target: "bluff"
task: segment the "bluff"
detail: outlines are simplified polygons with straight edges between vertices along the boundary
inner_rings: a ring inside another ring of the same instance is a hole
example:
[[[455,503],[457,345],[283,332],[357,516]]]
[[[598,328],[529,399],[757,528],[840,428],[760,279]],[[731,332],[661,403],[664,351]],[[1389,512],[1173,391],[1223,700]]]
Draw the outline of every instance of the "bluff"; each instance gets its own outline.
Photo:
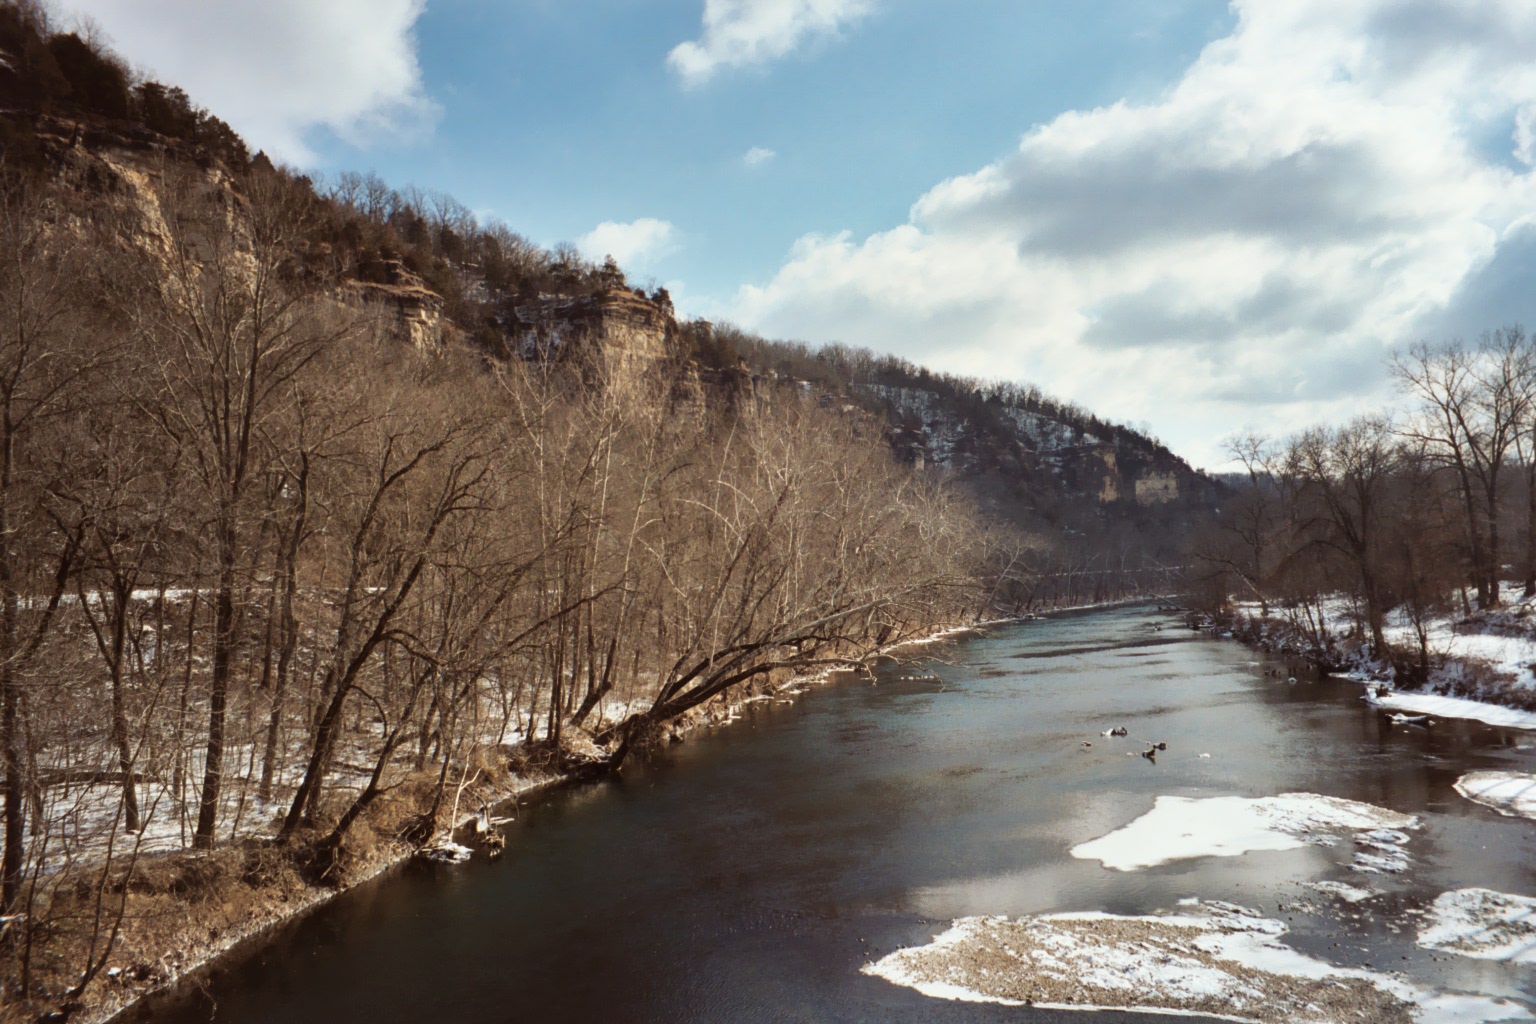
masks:
[[[396,191],[374,177],[343,174],[326,183],[274,168],[260,152],[253,156],[229,127],[174,88],[134,79],[121,61],[66,34],[43,38],[11,13],[0,24],[0,144],[11,172],[68,181],[81,190],[126,199],[150,248],[164,223],[157,203],[168,175],[194,178],[200,188],[246,203],[245,181],[254,171],[282,176],[303,201],[307,246],[299,273],[323,283],[342,303],[374,311],[385,333],[429,352],[464,346],[484,358],[570,365],[625,389],[649,381],[694,413],[791,383],[824,405],[874,417],[896,457],[923,472],[959,480],[988,513],[1052,543],[1067,541],[1122,548],[1131,534],[1142,547],[1170,558],[1189,527],[1218,504],[1224,489],[1149,437],[1043,395],[1037,388],[953,378],[873,353],[766,340],[729,327],[678,318],[664,289],[634,289],[612,261],[597,267],[567,246],[547,251],[500,225],[484,225],[452,198],[413,189]]]

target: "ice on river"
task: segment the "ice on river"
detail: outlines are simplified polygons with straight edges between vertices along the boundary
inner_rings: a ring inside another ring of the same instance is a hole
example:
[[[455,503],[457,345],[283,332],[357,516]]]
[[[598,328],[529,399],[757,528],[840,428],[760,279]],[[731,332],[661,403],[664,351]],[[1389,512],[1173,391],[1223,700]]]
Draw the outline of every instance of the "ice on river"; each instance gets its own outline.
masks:
[[[1417,942],[1422,947],[1450,952],[1473,958],[1521,963],[1536,963],[1536,899],[1479,888],[1469,888],[1444,893],[1436,899],[1418,933]]]
[[[1356,831],[1379,836],[1376,830],[1413,828],[1419,823],[1416,817],[1350,800],[1307,793],[1298,793],[1262,798],[1225,797],[1205,798],[1159,796],[1152,810],[1114,832],[1072,848],[1073,857],[1100,860],[1107,869],[1133,871],[1174,861],[1209,856],[1235,856],[1254,851],[1295,849],[1308,844],[1333,845],[1339,832]],[[1395,861],[1402,855],[1395,848],[1390,856]]]
[[[1494,809],[1507,816],[1519,816],[1536,819],[1536,775],[1515,772],[1479,771],[1463,775],[1455,784],[1456,791],[1466,798]]]
[[[1480,1022],[1531,1018],[1519,1004],[1480,996],[1435,992],[1383,973],[1340,967],[1304,954],[1281,942],[1285,924],[1234,905],[1192,900],[1176,912],[1132,917],[1098,913],[1054,914],[1020,918],[970,917],[960,919],[926,946],[897,950],[862,970],[935,998],[1064,1009],[1121,1009],[1209,1015],[1258,1024],[1339,1024],[1346,1022]]]

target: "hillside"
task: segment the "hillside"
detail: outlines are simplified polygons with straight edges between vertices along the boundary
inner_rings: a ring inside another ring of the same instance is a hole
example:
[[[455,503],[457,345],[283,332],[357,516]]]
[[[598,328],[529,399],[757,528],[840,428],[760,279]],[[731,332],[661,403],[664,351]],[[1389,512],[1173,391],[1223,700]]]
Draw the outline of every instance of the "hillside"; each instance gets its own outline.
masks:
[[[961,480],[991,514],[1015,526],[1058,536],[1061,532],[1134,528],[1144,531],[1149,545],[1172,552],[1180,525],[1210,509],[1225,488],[1146,435],[1045,395],[1037,387],[1003,382],[987,382],[928,371],[895,357],[834,345],[815,350],[802,344],[770,341],[726,331],[753,372],[795,382],[830,403],[856,406],[884,418],[889,442],[899,459],[918,468],[948,473]]]
[[[427,346],[462,340],[498,357],[550,355],[549,339],[601,330],[593,321],[592,296],[622,294],[632,317],[646,322],[627,339],[649,361],[667,361],[696,393],[698,382],[734,385],[741,369],[760,379],[800,382],[829,404],[852,404],[885,418],[892,448],[908,464],[953,471],[999,518],[1045,534],[1133,526],[1153,548],[1186,517],[1211,506],[1220,486],[1141,433],[1048,397],[1032,386],[968,380],[937,374],[880,354],[762,339],[728,327],[678,321],[664,288],[647,293],[629,286],[620,267],[590,265],[568,245],[545,251],[501,224],[483,224],[453,198],[414,188],[394,189],[375,177],[348,173],[326,183],[295,176],[317,204],[308,233],[318,269],[360,299],[382,302],[398,312],[400,334]],[[102,188],[125,174],[153,174],[152,163],[165,160],[238,174],[270,165],[263,153],[252,156],[235,132],[176,88],[134,79],[123,60],[68,33],[38,33],[12,4],[0,16],[0,106],[0,142],[9,168],[56,175],[68,167],[90,187]]]

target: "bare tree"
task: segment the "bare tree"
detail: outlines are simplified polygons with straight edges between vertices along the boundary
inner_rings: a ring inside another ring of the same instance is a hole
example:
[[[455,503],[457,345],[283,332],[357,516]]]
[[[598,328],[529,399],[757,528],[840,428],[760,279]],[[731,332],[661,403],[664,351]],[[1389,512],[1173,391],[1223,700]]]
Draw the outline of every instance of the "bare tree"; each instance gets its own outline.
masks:
[[[1504,468],[1530,410],[1532,363],[1521,329],[1510,328],[1484,335],[1475,351],[1456,343],[1436,348],[1421,344],[1393,360],[1393,370],[1403,388],[1419,400],[1421,415],[1404,431],[1455,471],[1463,500],[1472,574],[1481,607],[1491,607],[1499,602],[1500,549],[1499,510]]]
[[[165,438],[181,452],[190,478],[206,503],[213,564],[213,648],[208,739],[195,843],[200,848],[212,847],[224,774],[225,718],[232,658],[240,637],[239,609],[243,566],[251,563],[250,543],[263,511],[252,507],[275,456],[266,438],[275,419],[291,414],[295,382],[321,351],[337,339],[338,331],[319,329],[312,313],[317,297],[294,273],[308,212],[307,201],[278,174],[252,176],[244,199],[213,190],[200,175],[167,175],[164,206],[167,231],[162,258],[143,261],[137,317],[144,355],[142,405]]]
[[[1378,658],[1389,652],[1382,630],[1388,602],[1383,585],[1383,536],[1386,488],[1398,464],[1398,451],[1392,424],[1383,418],[1365,416],[1337,429],[1316,428],[1291,441],[1289,459],[1315,505],[1313,541],[1341,554],[1354,571],[1365,606],[1366,624]]]
[[[21,886],[25,848],[26,769],[20,732],[26,676],[42,644],[56,624],[58,609],[81,545],[84,524],[59,521],[47,514],[46,475],[39,476],[59,454],[51,449],[50,425],[80,401],[88,377],[103,359],[78,342],[90,304],[82,288],[90,279],[86,242],[76,232],[57,196],[6,175],[0,178],[0,758],[3,762],[5,838],[0,863],[0,911],[9,911]]]

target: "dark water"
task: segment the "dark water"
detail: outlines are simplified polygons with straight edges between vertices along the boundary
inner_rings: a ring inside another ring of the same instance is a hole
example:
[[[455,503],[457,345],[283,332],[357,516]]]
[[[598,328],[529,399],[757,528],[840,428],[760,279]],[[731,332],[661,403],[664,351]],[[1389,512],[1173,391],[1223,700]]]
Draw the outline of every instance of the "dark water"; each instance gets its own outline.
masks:
[[[944,663],[888,667],[874,682],[849,680],[814,691],[792,705],[754,704],[739,723],[696,738],[615,781],[559,795],[509,826],[506,857],[455,869],[415,870],[348,894],[155,1018],[168,1021],[313,1022],[918,1022],[1084,1021],[1081,1014],[937,1001],[858,973],[860,965],[896,947],[924,943],[956,916],[1066,910],[1155,911],[1188,896],[1232,900],[1291,920],[1294,945],[1337,962],[1400,970],[1438,986],[1515,995],[1531,989],[1531,971],[1416,950],[1408,911],[1447,889],[1476,885],[1510,893],[1536,894],[1531,822],[1503,817],[1459,798],[1451,783],[1471,768],[1532,769],[1536,737],[1467,723],[1403,728],[1357,700],[1359,686],[1333,681],[1277,682],[1248,648],[1195,636],[1152,610],[1133,609],[1028,622],[934,651]],[[1403,878],[1354,873],[1344,846],[1187,861],[1127,874],[1069,856],[1069,848],[1141,816],[1160,794],[1266,796],[1298,790],[1347,797],[1425,816],[1409,847],[1414,870]],[[1388,889],[1388,895],[1344,910],[1300,884],[1325,877]],[[1168,743],[1156,764],[1127,754],[1149,739]],[[1318,915],[1277,909],[1309,894]],[[1104,1013],[1093,1020],[1146,1022],[1153,1017]],[[1122,723],[1130,738],[1106,740],[1099,732]]]

